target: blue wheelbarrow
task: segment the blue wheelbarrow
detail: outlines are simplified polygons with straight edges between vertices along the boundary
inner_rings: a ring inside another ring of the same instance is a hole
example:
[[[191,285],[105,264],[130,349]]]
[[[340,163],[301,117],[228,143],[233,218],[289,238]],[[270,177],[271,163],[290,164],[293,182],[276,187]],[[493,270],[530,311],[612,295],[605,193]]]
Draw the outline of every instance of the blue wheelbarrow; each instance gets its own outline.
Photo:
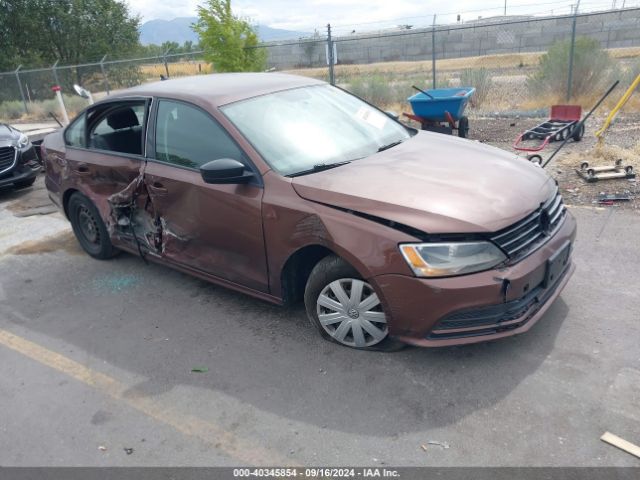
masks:
[[[469,129],[469,120],[463,114],[469,100],[476,90],[472,87],[451,88],[424,90],[414,86],[412,87],[420,92],[408,98],[414,114],[402,113],[406,117],[420,123],[422,129],[451,135],[456,129],[460,138],[467,138]]]

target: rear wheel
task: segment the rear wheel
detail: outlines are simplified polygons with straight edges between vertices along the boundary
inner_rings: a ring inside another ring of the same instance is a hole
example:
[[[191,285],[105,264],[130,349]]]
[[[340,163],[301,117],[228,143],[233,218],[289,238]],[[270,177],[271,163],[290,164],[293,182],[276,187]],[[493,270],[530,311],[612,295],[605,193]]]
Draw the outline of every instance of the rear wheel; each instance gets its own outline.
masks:
[[[469,122],[468,117],[464,116],[463,116],[459,118],[458,127],[458,136],[461,138],[468,138],[469,126]]]
[[[91,256],[98,259],[107,259],[112,257],[118,252],[111,243],[107,229],[95,205],[86,197],[78,192],[75,192],[69,200],[68,212],[74,233],[83,249]]]
[[[401,349],[405,345],[388,337],[387,316],[375,291],[369,283],[363,280],[356,270],[337,256],[331,255],[320,261],[311,272],[305,291],[305,305],[308,317],[324,338],[345,346],[359,349],[391,351]]]

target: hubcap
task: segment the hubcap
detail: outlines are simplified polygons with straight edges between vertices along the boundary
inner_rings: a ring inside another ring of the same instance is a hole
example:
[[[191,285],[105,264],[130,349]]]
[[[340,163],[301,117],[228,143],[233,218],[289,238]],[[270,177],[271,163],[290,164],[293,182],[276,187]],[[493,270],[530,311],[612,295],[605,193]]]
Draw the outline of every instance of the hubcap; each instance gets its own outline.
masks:
[[[99,231],[97,223],[90,211],[86,207],[82,206],[79,210],[78,216],[78,220],[81,232],[88,242],[95,244],[99,244]]]
[[[331,282],[321,292],[317,300],[317,313],[320,323],[325,331],[338,342],[348,346],[357,347],[370,347],[380,342],[389,334],[385,315],[376,293],[368,283],[358,279],[345,278]]]

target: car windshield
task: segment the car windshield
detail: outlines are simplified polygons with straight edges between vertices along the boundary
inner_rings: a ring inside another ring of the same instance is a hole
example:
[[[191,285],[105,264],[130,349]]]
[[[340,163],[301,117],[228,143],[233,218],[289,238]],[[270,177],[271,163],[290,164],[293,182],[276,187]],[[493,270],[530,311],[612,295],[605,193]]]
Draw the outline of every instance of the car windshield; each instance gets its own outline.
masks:
[[[356,160],[403,141],[410,137],[409,130],[380,111],[357,98],[337,88],[326,85],[321,85],[288,90],[253,98],[228,105],[222,108],[224,113],[253,145],[274,170],[283,175],[293,175],[322,170],[331,165]]]

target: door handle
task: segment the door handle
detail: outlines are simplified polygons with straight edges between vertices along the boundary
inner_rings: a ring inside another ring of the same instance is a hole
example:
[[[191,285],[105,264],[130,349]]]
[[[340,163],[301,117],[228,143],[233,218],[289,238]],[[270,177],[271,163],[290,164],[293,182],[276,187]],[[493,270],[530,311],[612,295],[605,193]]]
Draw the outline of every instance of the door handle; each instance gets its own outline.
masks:
[[[90,173],[91,173],[91,171],[89,167],[85,164],[80,164],[76,167],[78,168],[73,169],[73,172],[79,175],[86,175]]]
[[[166,187],[161,183],[156,181],[148,185],[148,188],[153,194],[158,195],[167,195],[168,191]]]

